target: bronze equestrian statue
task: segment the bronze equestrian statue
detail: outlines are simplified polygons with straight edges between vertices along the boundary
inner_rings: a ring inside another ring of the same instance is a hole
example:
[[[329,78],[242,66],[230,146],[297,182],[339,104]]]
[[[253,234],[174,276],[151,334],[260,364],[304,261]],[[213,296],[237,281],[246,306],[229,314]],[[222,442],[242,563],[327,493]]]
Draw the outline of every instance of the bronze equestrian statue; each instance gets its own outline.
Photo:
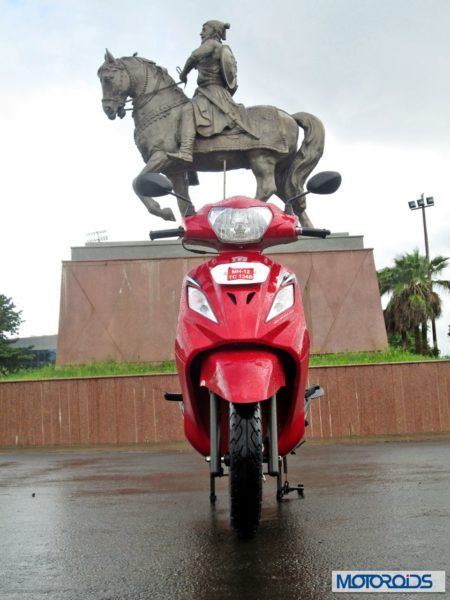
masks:
[[[107,49],[105,61],[98,71],[103,91],[102,108],[110,119],[126,116],[126,102],[132,102],[135,125],[135,142],[146,164],[141,174],[148,172],[162,172],[172,180],[175,193],[189,199],[189,185],[198,184],[197,171],[224,171],[224,161],[227,170],[244,168],[253,170],[257,183],[256,198],[266,201],[274,194],[285,201],[303,191],[304,182],[317,164],[323,152],[325,133],[321,121],[312,114],[302,112],[291,115],[272,106],[257,106],[246,108],[234,101],[233,96],[237,88],[237,73],[236,62],[229,46],[223,44],[229,24],[218,21],[208,21],[202,27],[200,47],[193,51],[180,73],[180,82],[176,83],[165,69],[150,61],[136,55],[115,59]],[[142,196],[133,188],[149,212],[166,220],[176,220],[170,208],[163,208],[152,198]],[[194,67],[198,72],[198,87],[191,101],[177,85],[187,82],[187,76]],[[303,226],[312,226],[305,212],[305,198],[293,202],[293,208]],[[190,202],[177,199],[181,215],[189,214],[192,209]],[[300,126],[304,131],[303,143],[297,151]]]

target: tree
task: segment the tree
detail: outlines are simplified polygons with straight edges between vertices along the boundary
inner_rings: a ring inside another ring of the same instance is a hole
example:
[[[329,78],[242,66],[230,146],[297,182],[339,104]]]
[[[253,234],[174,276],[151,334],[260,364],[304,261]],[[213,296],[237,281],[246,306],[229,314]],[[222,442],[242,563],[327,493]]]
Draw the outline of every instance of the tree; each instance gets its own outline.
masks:
[[[388,341],[389,347],[396,348],[400,348],[404,351],[411,353],[415,353],[415,342],[413,334],[409,333],[404,336],[397,332],[388,331]]]
[[[447,267],[449,258],[438,256],[429,261],[426,257],[420,255],[418,249],[414,249],[413,253],[401,255],[394,260],[394,267],[386,267],[378,272],[378,278],[381,296],[389,292],[391,296],[384,313],[388,333],[396,333],[401,336],[402,346],[406,351],[408,343],[408,334],[414,335],[416,353],[428,354],[427,325],[428,320],[438,318],[442,311],[442,302],[440,296],[433,288],[437,287],[446,290],[450,290],[450,281],[435,278]]]
[[[22,348],[15,346],[16,339],[9,337],[17,333],[22,322],[21,311],[17,311],[12,299],[0,293],[0,374],[7,374],[17,371],[20,367],[22,362],[31,358],[30,352],[33,346]]]

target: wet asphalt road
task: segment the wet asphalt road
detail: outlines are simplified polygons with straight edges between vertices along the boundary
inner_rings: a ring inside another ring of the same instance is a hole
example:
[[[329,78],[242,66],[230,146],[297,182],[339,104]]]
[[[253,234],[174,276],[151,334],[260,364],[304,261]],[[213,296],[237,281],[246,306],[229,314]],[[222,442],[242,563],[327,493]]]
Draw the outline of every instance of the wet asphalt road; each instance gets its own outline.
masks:
[[[209,505],[207,467],[201,458],[190,451],[157,453],[144,451],[56,453],[32,452],[0,453],[0,598],[9,600],[122,599],[288,599],[301,600],[331,598],[331,569],[425,569],[447,571],[447,590],[450,590],[450,440],[346,445],[305,445],[291,461],[290,481],[307,485],[304,501],[293,494],[277,505],[273,478],[265,484],[262,522],[254,540],[238,540],[230,529],[226,478],[218,483],[219,496],[215,509]],[[424,594],[388,595],[392,598],[421,598]],[[338,594],[339,600],[350,595]]]

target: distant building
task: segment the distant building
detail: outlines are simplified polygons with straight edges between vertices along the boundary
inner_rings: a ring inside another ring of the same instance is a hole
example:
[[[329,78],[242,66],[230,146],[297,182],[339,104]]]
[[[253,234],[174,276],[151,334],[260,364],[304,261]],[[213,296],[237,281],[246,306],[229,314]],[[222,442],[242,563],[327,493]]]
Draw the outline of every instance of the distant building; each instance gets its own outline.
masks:
[[[27,347],[32,346],[31,354],[34,355],[32,359],[26,361],[22,361],[21,368],[38,368],[50,364],[55,364],[56,360],[57,335],[47,335],[45,336],[36,336],[19,338],[15,343],[16,346],[21,347]]]

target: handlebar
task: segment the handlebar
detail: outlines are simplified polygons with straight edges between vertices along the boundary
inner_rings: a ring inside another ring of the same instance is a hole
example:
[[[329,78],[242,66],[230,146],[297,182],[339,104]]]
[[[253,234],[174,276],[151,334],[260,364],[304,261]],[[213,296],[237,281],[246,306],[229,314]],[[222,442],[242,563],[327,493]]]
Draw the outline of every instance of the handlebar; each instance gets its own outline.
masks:
[[[182,237],[185,231],[183,227],[180,227],[173,229],[150,231],[149,234],[151,240],[175,237]]]
[[[323,238],[326,238],[331,233],[330,230],[305,227],[298,227],[297,230],[298,235],[303,236]]]
[[[150,239],[153,240],[176,237],[177,238],[183,237],[185,230],[182,226],[173,229],[150,231],[149,233]],[[297,227],[296,229],[298,236],[305,236],[312,237],[325,238],[331,233],[330,230],[305,227]]]

